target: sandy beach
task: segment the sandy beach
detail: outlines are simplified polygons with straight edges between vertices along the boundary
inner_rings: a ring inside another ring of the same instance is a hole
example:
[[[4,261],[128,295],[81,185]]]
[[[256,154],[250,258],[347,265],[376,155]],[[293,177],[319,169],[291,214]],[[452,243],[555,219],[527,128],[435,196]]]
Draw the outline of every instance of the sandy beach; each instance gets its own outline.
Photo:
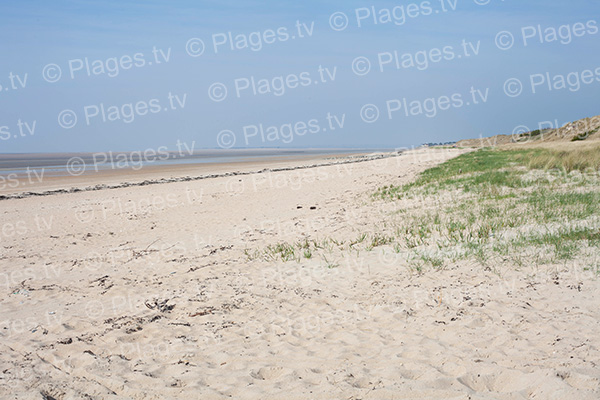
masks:
[[[4,2],[0,5],[0,98],[0,400],[281,400],[600,400],[600,117],[597,104],[600,76],[600,2],[473,0],[357,1],[207,1],[71,0]]]
[[[454,149],[420,149],[377,160],[159,184],[1,200],[0,307],[0,399],[160,399],[191,398],[214,399],[595,399],[599,398],[600,361],[600,281],[591,273],[565,264],[561,267],[529,264],[519,267],[484,268],[469,260],[459,260],[445,268],[416,273],[390,244],[362,247],[355,238],[376,234],[409,208],[436,207],[430,204],[388,202],[371,196],[380,186],[408,184],[426,169],[471,150]],[[320,252],[288,260],[282,251],[267,251],[284,242],[295,243],[309,240],[322,243]],[[309,165],[319,160],[279,161],[268,168]],[[348,251],[337,252],[327,248],[333,241],[349,243]],[[222,173],[232,166],[222,165],[195,175]],[[65,184],[57,181],[35,190],[55,190]],[[257,165],[232,168],[250,173]],[[198,171],[177,171],[177,177]]]

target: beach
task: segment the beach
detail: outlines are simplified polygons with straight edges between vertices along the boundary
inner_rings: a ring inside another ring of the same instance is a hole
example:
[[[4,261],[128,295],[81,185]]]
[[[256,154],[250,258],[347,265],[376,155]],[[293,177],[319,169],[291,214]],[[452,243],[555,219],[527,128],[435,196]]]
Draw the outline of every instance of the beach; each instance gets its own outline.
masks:
[[[142,169],[133,176],[92,177],[84,175],[74,181],[55,180],[26,190],[46,195],[14,196],[19,190],[6,191],[11,197],[0,201],[2,227],[0,263],[0,334],[1,398],[13,399],[164,399],[168,398],[305,399],[533,399],[599,398],[600,324],[600,280],[584,268],[529,263],[509,269],[502,261],[485,268],[471,260],[458,259],[444,268],[422,271],[413,268],[399,249],[381,235],[399,215],[439,206],[417,199],[395,202],[372,197],[381,186],[410,184],[421,172],[473,149],[423,148],[359,161],[345,154],[328,161],[320,157],[289,161],[284,159],[239,165],[173,166],[167,172]],[[204,177],[160,183],[160,178]],[[100,183],[120,187],[89,189]]]
[[[36,154],[0,154],[0,198],[11,197],[29,192],[39,194],[50,192],[73,190],[89,190],[95,186],[112,187],[139,185],[143,182],[150,183],[159,183],[201,179],[236,174],[248,174],[267,169],[276,171],[282,169],[291,169],[337,163],[342,159],[351,162],[358,158],[374,158],[387,157],[406,149],[397,150],[301,149],[269,149],[199,150],[187,152],[158,152],[152,148],[144,151],[120,152]]]
[[[252,400],[599,400],[600,388],[600,117],[596,100],[600,86],[599,1],[508,2],[503,0],[332,2],[71,0],[7,2],[0,7],[3,66],[0,70],[0,326],[0,400],[98,400],[229,399]]]

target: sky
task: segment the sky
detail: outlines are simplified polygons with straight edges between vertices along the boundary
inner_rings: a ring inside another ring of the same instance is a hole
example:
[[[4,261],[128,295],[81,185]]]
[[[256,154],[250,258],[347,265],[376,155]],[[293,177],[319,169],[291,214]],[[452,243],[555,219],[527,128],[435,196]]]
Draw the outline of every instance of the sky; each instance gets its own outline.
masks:
[[[24,1],[0,3],[0,153],[128,151],[149,149],[258,148],[398,148],[539,129],[599,114],[600,82],[600,4],[595,0],[558,1],[554,0],[307,1],[216,0],[208,1],[126,1]]]

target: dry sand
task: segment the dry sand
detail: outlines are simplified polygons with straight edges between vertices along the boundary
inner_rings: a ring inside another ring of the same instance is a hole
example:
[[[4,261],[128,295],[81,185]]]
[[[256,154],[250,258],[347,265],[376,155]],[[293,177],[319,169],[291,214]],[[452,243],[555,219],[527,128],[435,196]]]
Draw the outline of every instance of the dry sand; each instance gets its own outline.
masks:
[[[466,261],[445,270],[414,274],[389,246],[378,247],[369,252],[351,253],[333,263],[320,257],[295,262],[248,260],[243,250],[259,250],[270,244],[328,237],[351,238],[384,224],[393,204],[369,197],[380,185],[408,183],[421,171],[466,150],[442,149],[412,151],[395,158],[305,169],[0,201],[0,280],[0,397],[10,399],[152,398],[323,399],[599,399],[600,281],[580,277],[571,270],[536,271],[514,268],[498,274]]]

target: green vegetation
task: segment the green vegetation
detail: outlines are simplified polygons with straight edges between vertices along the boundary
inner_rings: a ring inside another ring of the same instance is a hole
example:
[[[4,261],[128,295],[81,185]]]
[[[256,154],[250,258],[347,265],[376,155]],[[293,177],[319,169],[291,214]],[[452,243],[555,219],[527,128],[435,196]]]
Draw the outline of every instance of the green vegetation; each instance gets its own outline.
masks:
[[[302,258],[309,259],[313,258],[314,254],[320,252],[332,253],[336,251],[340,252],[345,251],[359,250],[358,246],[367,251],[372,251],[374,248],[393,243],[395,238],[377,233],[368,234],[366,233],[360,233],[356,239],[348,242],[343,241],[339,241],[333,238],[328,238],[321,240],[306,240],[293,244],[282,242],[268,246],[262,251],[256,250],[252,252],[248,249],[244,250],[244,254],[248,260],[262,259],[268,261],[300,261]],[[339,265],[328,261],[324,255],[323,258],[328,268],[333,268]]]
[[[571,142],[581,141],[585,140],[591,135],[597,132],[600,128],[596,128],[596,129],[589,131],[585,132],[585,133],[574,136],[571,140]]]
[[[587,247],[600,248],[600,233],[598,217],[600,213],[600,193],[597,181],[600,164],[600,146],[593,148],[565,150],[537,149],[503,151],[487,149],[465,154],[426,171],[413,183],[402,186],[386,186],[375,192],[375,197],[394,201],[418,199],[421,203],[404,221],[398,232],[398,241],[415,254],[420,266],[424,264],[439,268],[449,261],[472,258],[483,264],[497,256],[521,261],[524,254],[535,252],[543,256],[540,261],[553,262],[572,259]],[[581,172],[591,172],[596,172],[591,176],[581,179]]]
[[[354,239],[345,241],[328,238],[321,240],[304,240],[295,244],[281,243],[269,246],[264,251],[246,252],[248,259],[299,261],[306,259],[321,259],[329,269],[339,265],[331,260],[344,258],[345,253],[356,254],[381,248],[392,252],[406,262],[412,270],[421,273],[428,267],[442,269],[460,260],[470,260],[496,272],[495,266],[503,263],[517,267],[530,264],[557,263],[600,253],[600,187],[598,183],[600,164],[600,146],[584,148],[567,146],[563,149],[535,148],[515,150],[502,150],[484,149],[462,155],[423,172],[414,182],[400,186],[388,185],[377,190],[373,197],[373,201],[394,206],[377,225],[366,232],[359,232]]]
[[[419,194],[435,194],[441,190],[458,189],[477,192],[493,186],[505,186],[512,187],[523,186],[523,181],[518,177],[523,171],[510,171],[505,169],[517,164],[521,157],[525,155],[523,151],[505,152],[500,152],[488,150],[482,150],[477,152],[465,154],[450,160],[438,166],[429,169],[424,172],[412,183],[402,186],[385,186],[377,191],[376,196],[383,198],[394,198],[398,199],[405,195],[416,194],[420,188]]]
[[[370,242],[367,247],[367,250],[370,251],[376,247],[389,244],[393,242],[394,240],[392,237],[388,237],[384,235],[376,234],[374,234],[371,239]]]
[[[542,134],[546,132],[550,131],[550,129],[546,129],[542,130],[538,129],[536,130],[519,134],[516,140],[516,142],[522,143],[530,141],[532,139],[542,139]]]
[[[539,130],[536,130],[529,132],[529,136],[531,137],[535,137],[541,135],[541,130],[537,129]]]

